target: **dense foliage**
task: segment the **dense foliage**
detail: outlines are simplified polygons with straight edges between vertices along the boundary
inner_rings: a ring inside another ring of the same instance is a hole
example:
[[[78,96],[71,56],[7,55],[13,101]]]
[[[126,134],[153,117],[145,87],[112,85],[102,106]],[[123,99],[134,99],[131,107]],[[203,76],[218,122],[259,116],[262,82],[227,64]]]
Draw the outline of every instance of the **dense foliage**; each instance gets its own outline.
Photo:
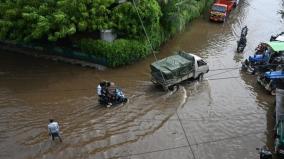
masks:
[[[172,1],[167,1],[163,3],[161,3],[161,8],[163,15],[161,19],[162,26],[164,27],[166,32],[167,32],[167,35],[172,35],[179,31],[181,31],[188,22],[194,18],[200,15],[200,14],[208,3],[209,3],[209,5],[211,0],[170,0]]]
[[[72,42],[79,46],[83,51],[107,58],[110,66],[117,66],[127,64],[144,57],[150,53],[150,47],[147,42],[146,37],[133,2],[137,5],[138,11],[154,48],[158,48],[162,42],[178,31],[182,30],[187,22],[193,18],[198,16],[209,0],[130,0],[119,5],[116,0],[2,0],[0,4],[0,40],[5,40],[14,41],[22,43],[32,43],[40,41],[51,42],[55,42],[59,40],[69,39],[73,36],[82,33],[95,33],[105,29],[113,29],[118,35],[119,40],[110,43],[99,40],[95,38],[86,40],[86,38],[76,40]]]
[[[109,12],[107,8],[109,6],[115,1],[113,0],[24,0],[26,1],[18,0],[7,0],[1,3],[0,8],[0,18],[1,16],[0,25],[1,30],[0,39],[6,39],[20,41],[33,41],[31,40],[46,38],[51,41],[55,41],[61,38],[74,34],[79,31],[84,31],[88,30],[93,31],[105,27],[106,23],[104,23]]]
[[[125,3],[113,8],[115,0],[24,0],[8,0],[0,3],[0,38],[19,41],[33,41],[33,40],[46,38],[50,41],[55,41],[77,33],[87,31],[91,32],[103,29],[116,29],[121,32],[132,37],[138,37],[143,34],[137,14],[133,6],[130,2]],[[145,25],[150,29],[154,26],[159,24],[159,18],[161,15],[160,9],[155,0],[140,0],[138,8]]]
[[[83,39],[80,44],[82,51],[83,51],[89,54],[93,54],[99,57],[102,57],[107,59],[107,64],[112,67],[133,63],[133,62],[145,57],[149,54],[150,50],[149,51],[150,47],[144,41],[130,40],[119,39],[111,43],[102,40],[84,39]]]

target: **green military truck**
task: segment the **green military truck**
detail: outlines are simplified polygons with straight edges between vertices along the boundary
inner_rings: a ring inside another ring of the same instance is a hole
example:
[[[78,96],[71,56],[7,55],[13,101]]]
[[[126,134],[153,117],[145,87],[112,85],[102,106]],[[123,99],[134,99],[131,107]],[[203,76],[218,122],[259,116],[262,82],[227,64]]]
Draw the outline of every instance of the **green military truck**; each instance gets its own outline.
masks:
[[[192,78],[196,79],[199,78],[200,80],[203,79],[203,75],[209,71],[209,67],[206,62],[196,55],[182,51],[179,51],[173,55],[152,63],[150,66],[151,70],[152,80],[153,83],[161,86],[166,90],[172,89],[172,87],[181,82],[188,79]]]

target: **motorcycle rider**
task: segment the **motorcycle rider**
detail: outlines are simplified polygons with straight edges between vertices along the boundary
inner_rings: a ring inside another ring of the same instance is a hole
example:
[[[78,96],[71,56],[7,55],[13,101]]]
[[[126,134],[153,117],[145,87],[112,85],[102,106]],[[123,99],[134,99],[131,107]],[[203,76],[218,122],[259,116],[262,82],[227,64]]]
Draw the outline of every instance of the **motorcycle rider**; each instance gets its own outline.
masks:
[[[246,37],[241,37],[239,43],[239,45],[246,45],[247,42]]]
[[[102,95],[102,88],[103,82],[100,82],[98,86],[97,87],[97,94],[100,98]]]
[[[248,27],[246,26],[244,27],[243,27],[241,32],[241,36],[246,37],[248,31]]]
[[[242,36],[241,36],[240,40],[238,42],[238,47],[237,45],[238,49],[237,48],[238,52],[242,52],[245,47],[247,42],[246,37]],[[241,47],[243,48],[240,48]],[[239,49],[240,49],[240,50],[239,51]]]
[[[114,82],[110,82],[109,88],[108,86],[107,89],[107,94],[109,98],[110,100],[111,98],[111,101],[115,100],[115,94],[116,88]]]
[[[100,98],[99,97],[99,102],[102,104],[107,105],[105,106],[109,107],[116,103],[126,102],[127,100],[124,95],[121,89],[117,88],[114,82],[104,81],[98,85],[98,87],[97,92]]]
[[[101,81],[97,87],[97,93],[99,97],[101,102],[107,104],[109,103],[109,100],[107,94],[107,84],[110,82],[106,81],[102,81],[102,83]]]
[[[245,28],[242,28],[240,40],[238,42],[237,50],[238,52],[242,52],[243,51],[245,47],[247,42],[246,37],[248,30],[247,26],[243,27]]]

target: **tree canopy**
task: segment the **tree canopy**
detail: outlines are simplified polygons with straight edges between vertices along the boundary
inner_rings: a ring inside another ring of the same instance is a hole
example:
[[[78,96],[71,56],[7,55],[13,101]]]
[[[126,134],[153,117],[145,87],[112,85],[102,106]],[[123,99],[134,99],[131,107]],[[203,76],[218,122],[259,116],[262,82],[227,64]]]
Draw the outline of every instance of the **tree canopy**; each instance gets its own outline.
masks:
[[[143,32],[136,12],[131,1],[118,5],[115,0],[24,0],[2,0],[0,4],[0,39],[20,41],[28,42],[39,39],[46,39],[50,41],[56,41],[58,40],[80,32],[92,32],[104,29],[114,29],[132,37],[139,37]],[[154,0],[136,0],[139,11],[146,27],[150,29],[153,26],[159,24],[159,19],[161,16],[161,12],[158,3]]]

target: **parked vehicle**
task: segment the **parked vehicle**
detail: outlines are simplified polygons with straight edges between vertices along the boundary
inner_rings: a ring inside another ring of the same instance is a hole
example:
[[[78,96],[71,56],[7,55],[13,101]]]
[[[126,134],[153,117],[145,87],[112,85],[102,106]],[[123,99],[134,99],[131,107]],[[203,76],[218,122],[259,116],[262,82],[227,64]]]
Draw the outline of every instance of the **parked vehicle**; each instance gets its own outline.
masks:
[[[274,41],[266,43],[264,43],[260,44],[256,49],[256,51],[254,55],[252,56],[248,56],[250,57],[243,62],[242,63],[242,68],[243,70],[247,70],[252,73],[259,72],[265,72],[269,70],[275,70],[276,67],[280,64],[280,65],[283,64],[282,57],[284,57],[284,42]]]
[[[152,81],[154,84],[162,86],[165,90],[171,89],[177,84],[185,80],[192,78],[201,80],[203,79],[203,75],[209,71],[209,67],[206,62],[196,55],[182,51],[181,51],[173,55],[165,58],[158,61],[154,62],[150,65],[152,78]]]
[[[224,22],[227,17],[233,8],[236,7],[238,1],[236,0],[216,0],[214,4],[212,6],[210,12],[210,20],[220,22]]]
[[[259,75],[257,78],[257,82],[261,84],[265,89],[271,93],[271,95],[275,95],[276,90],[277,86],[283,83],[284,83],[284,71],[280,70],[282,71],[273,71],[267,72],[262,75]]]
[[[276,98],[275,115],[275,140],[274,145],[275,149],[275,153],[279,155],[284,155],[284,89],[277,89],[276,92]]]
[[[246,36],[248,32],[248,30],[247,26],[246,26],[242,28],[240,39],[237,43],[237,52],[239,53],[243,52],[246,46],[247,40],[246,41]]]
[[[270,41],[279,41],[284,42],[284,32],[281,32],[281,33],[274,36],[271,36]]]

